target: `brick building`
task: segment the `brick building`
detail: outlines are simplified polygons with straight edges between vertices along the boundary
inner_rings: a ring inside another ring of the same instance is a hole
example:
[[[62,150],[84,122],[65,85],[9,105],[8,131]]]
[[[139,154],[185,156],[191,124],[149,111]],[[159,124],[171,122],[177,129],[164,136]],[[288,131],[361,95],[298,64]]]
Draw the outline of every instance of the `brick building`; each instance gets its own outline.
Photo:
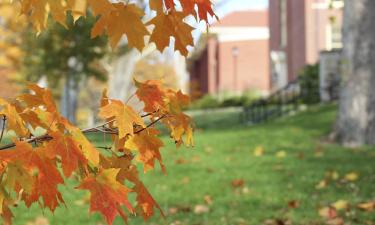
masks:
[[[270,49],[270,66],[273,88],[279,88],[283,86],[291,80],[295,79],[301,69],[307,64],[313,64],[317,62],[319,58],[319,53],[324,50],[330,50],[342,47],[341,40],[342,14],[343,0],[269,0]]]
[[[231,93],[240,93],[249,90],[256,90],[265,93],[270,92],[269,51],[268,11],[242,11],[234,12],[220,19],[220,21],[211,27],[209,34],[204,34],[197,45],[196,49],[188,60],[192,92],[197,91],[203,94],[209,93],[215,95],[228,92]]]

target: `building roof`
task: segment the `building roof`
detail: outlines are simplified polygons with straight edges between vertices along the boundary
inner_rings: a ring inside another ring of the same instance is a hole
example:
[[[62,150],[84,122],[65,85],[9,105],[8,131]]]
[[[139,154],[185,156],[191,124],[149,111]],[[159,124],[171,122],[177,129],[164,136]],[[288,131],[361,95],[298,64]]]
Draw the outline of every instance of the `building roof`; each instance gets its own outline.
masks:
[[[268,10],[249,10],[245,11],[236,11],[229,14],[219,19],[221,20],[217,22],[212,25],[214,27],[268,27]]]

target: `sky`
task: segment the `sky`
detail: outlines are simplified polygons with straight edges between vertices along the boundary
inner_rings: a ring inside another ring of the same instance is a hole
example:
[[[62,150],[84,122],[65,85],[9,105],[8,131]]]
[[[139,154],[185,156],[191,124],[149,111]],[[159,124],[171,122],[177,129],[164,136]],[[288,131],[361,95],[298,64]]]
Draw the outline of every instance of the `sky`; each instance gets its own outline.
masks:
[[[256,9],[263,9],[267,7],[268,5],[268,0],[226,0],[228,1],[222,4],[224,5],[219,6],[216,10],[217,14],[221,17],[233,11],[241,10]],[[218,5],[220,5],[220,3],[215,3]]]

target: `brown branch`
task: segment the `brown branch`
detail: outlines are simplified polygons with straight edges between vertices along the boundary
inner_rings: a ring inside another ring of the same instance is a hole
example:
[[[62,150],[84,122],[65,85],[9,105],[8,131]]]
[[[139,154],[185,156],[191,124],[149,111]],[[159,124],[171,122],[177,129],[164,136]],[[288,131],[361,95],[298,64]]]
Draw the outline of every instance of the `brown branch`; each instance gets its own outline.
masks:
[[[106,125],[107,125],[114,122],[116,120],[112,120],[92,128],[87,128],[80,131],[85,134],[92,133],[96,133],[100,132],[101,133],[118,135],[118,131],[111,128],[106,127]],[[50,135],[46,134],[43,135],[31,138],[24,140],[25,142],[29,143],[33,143],[49,141],[53,138]],[[137,134],[143,131],[152,126],[162,119],[167,115],[163,115],[156,120],[151,123],[147,126],[133,133]],[[11,143],[0,147],[0,151],[8,149],[15,147],[15,143]],[[154,113],[150,113],[142,116],[142,117],[146,117],[151,115]]]
[[[4,114],[2,121],[2,127],[0,137],[0,144],[1,142],[2,141],[5,129],[6,117]]]

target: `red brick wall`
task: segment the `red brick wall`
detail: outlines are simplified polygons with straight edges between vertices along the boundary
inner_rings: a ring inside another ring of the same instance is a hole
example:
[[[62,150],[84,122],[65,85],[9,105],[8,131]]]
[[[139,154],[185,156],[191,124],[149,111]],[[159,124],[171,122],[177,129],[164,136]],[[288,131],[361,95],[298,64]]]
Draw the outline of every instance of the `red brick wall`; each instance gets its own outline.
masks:
[[[305,65],[318,62],[319,52],[327,49],[327,26],[330,22],[330,17],[334,16],[336,19],[338,24],[342,24],[342,11],[339,9],[313,9],[313,4],[326,2],[326,0],[287,0],[287,44],[285,49],[281,48],[280,43],[281,36],[280,5],[280,0],[269,0],[269,12],[270,34],[270,51],[285,51],[287,59],[288,76],[290,80],[294,79]]]
[[[269,65],[268,54],[268,40],[261,40],[257,41],[230,42],[220,43],[219,46],[219,63],[220,78],[219,91],[237,91],[241,92],[252,89],[264,91],[269,91],[270,87]],[[233,56],[232,51],[234,47],[238,48],[239,52],[237,59]]]

